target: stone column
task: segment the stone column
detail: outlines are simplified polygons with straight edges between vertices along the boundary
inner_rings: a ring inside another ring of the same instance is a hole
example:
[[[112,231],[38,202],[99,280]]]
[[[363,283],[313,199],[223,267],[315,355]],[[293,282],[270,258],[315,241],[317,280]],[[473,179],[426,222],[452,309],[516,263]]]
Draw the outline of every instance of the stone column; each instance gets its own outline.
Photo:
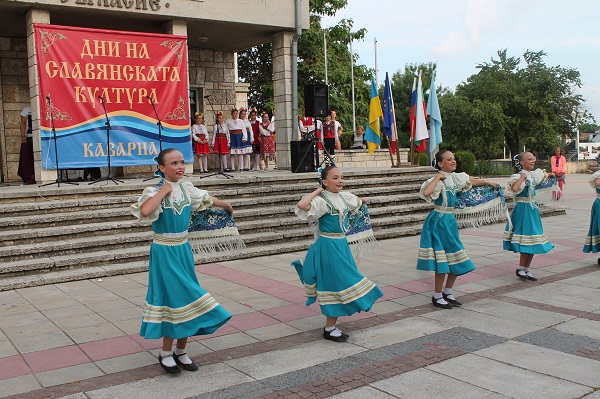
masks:
[[[36,182],[40,184],[51,182],[56,180],[56,170],[48,170],[42,169],[41,139],[40,136],[40,101],[43,101],[44,94],[39,92],[35,41],[33,23],[50,24],[50,13],[46,10],[32,9],[27,12],[26,19],[27,44],[29,87],[32,116],[32,127],[34,158],[34,163]]]
[[[294,33],[285,31],[276,33],[273,38],[273,55],[272,53],[274,97],[276,115],[275,120],[276,131],[277,163],[279,169],[291,169],[291,157],[289,144],[292,139],[292,118],[298,118],[292,114],[292,110],[291,49],[291,44]]]

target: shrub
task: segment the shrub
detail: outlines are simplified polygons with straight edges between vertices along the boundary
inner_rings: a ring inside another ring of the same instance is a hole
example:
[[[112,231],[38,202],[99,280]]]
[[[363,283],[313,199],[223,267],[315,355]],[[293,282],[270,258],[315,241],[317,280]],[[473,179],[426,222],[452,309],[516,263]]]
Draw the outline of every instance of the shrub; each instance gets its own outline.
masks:
[[[454,153],[457,163],[457,167],[456,172],[461,173],[459,172],[464,172],[470,175],[472,175],[474,171],[475,167],[475,157],[473,153],[469,151],[458,151]]]
[[[494,166],[491,161],[487,160],[481,160],[476,163],[473,173],[473,175],[478,176],[510,176],[514,172],[512,167],[505,165],[498,165]]]

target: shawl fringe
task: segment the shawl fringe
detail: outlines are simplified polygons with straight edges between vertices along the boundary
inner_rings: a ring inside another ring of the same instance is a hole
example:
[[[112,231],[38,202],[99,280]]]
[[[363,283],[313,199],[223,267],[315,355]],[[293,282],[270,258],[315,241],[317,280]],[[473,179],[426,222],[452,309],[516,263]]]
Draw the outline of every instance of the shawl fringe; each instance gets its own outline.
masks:
[[[246,247],[239,233],[233,216],[226,212],[219,209],[208,208],[200,211],[193,212],[188,229],[188,238],[194,254],[202,256],[214,254],[218,252],[242,252]]]
[[[510,224],[510,219],[507,205],[501,187],[477,186],[466,191],[457,193],[457,201],[455,205],[454,213],[459,227],[471,227],[476,228],[485,224],[489,224],[507,220]]]

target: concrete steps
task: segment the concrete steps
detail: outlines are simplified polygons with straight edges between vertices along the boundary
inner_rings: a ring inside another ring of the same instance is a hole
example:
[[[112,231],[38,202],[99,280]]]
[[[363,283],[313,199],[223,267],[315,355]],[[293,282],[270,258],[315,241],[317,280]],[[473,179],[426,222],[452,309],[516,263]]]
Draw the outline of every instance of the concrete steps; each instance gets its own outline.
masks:
[[[132,217],[129,208],[145,187],[158,181],[146,182],[136,180],[117,186],[98,187],[85,185],[36,189],[29,187],[0,191],[0,290],[54,283],[64,281],[100,277],[146,270],[152,233],[150,223],[140,223]],[[293,207],[302,196],[316,187],[316,174],[295,174],[283,172],[238,175],[235,180],[211,178],[201,180],[196,177],[190,179],[195,185],[207,189],[212,194],[233,204],[238,228],[247,248],[239,254],[224,253],[197,258],[197,263],[203,263],[305,250],[313,241],[313,230],[295,216]],[[430,167],[404,169],[344,170],[347,189],[355,194],[368,199],[375,236],[379,239],[393,238],[420,233],[422,223],[433,206],[421,200],[418,195],[421,183],[432,175]]]

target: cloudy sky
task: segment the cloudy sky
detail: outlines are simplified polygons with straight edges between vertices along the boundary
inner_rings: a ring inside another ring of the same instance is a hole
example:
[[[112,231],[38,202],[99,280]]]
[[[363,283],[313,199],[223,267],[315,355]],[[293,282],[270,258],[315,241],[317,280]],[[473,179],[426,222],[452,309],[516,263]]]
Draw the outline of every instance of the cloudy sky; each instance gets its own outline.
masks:
[[[324,25],[329,26],[342,18],[353,18],[355,28],[365,27],[368,31],[364,41],[353,43],[353,50],[359,54],[361,63],[374,68],[374,39],[377,39],[377,59],[380,81],[384,80],[386,72],[393,73],[408,63],[437,62],[438,70],[437,84],[453,88],[469,76],[477,72],[476,65],[488,61],[500,49],[507,48],[509,56],[520,56],[528,49],[535,51],[543,50],[547,53],[546,64],[574,67],[581,73],[583,87],[579,90],[586,100],[585,106],[596,118],[596,122],[600,124],[600,0],[430,0],[421,2],[401,0],[348,0],[348,6],[337,13],[336,18],[324,18]]]

